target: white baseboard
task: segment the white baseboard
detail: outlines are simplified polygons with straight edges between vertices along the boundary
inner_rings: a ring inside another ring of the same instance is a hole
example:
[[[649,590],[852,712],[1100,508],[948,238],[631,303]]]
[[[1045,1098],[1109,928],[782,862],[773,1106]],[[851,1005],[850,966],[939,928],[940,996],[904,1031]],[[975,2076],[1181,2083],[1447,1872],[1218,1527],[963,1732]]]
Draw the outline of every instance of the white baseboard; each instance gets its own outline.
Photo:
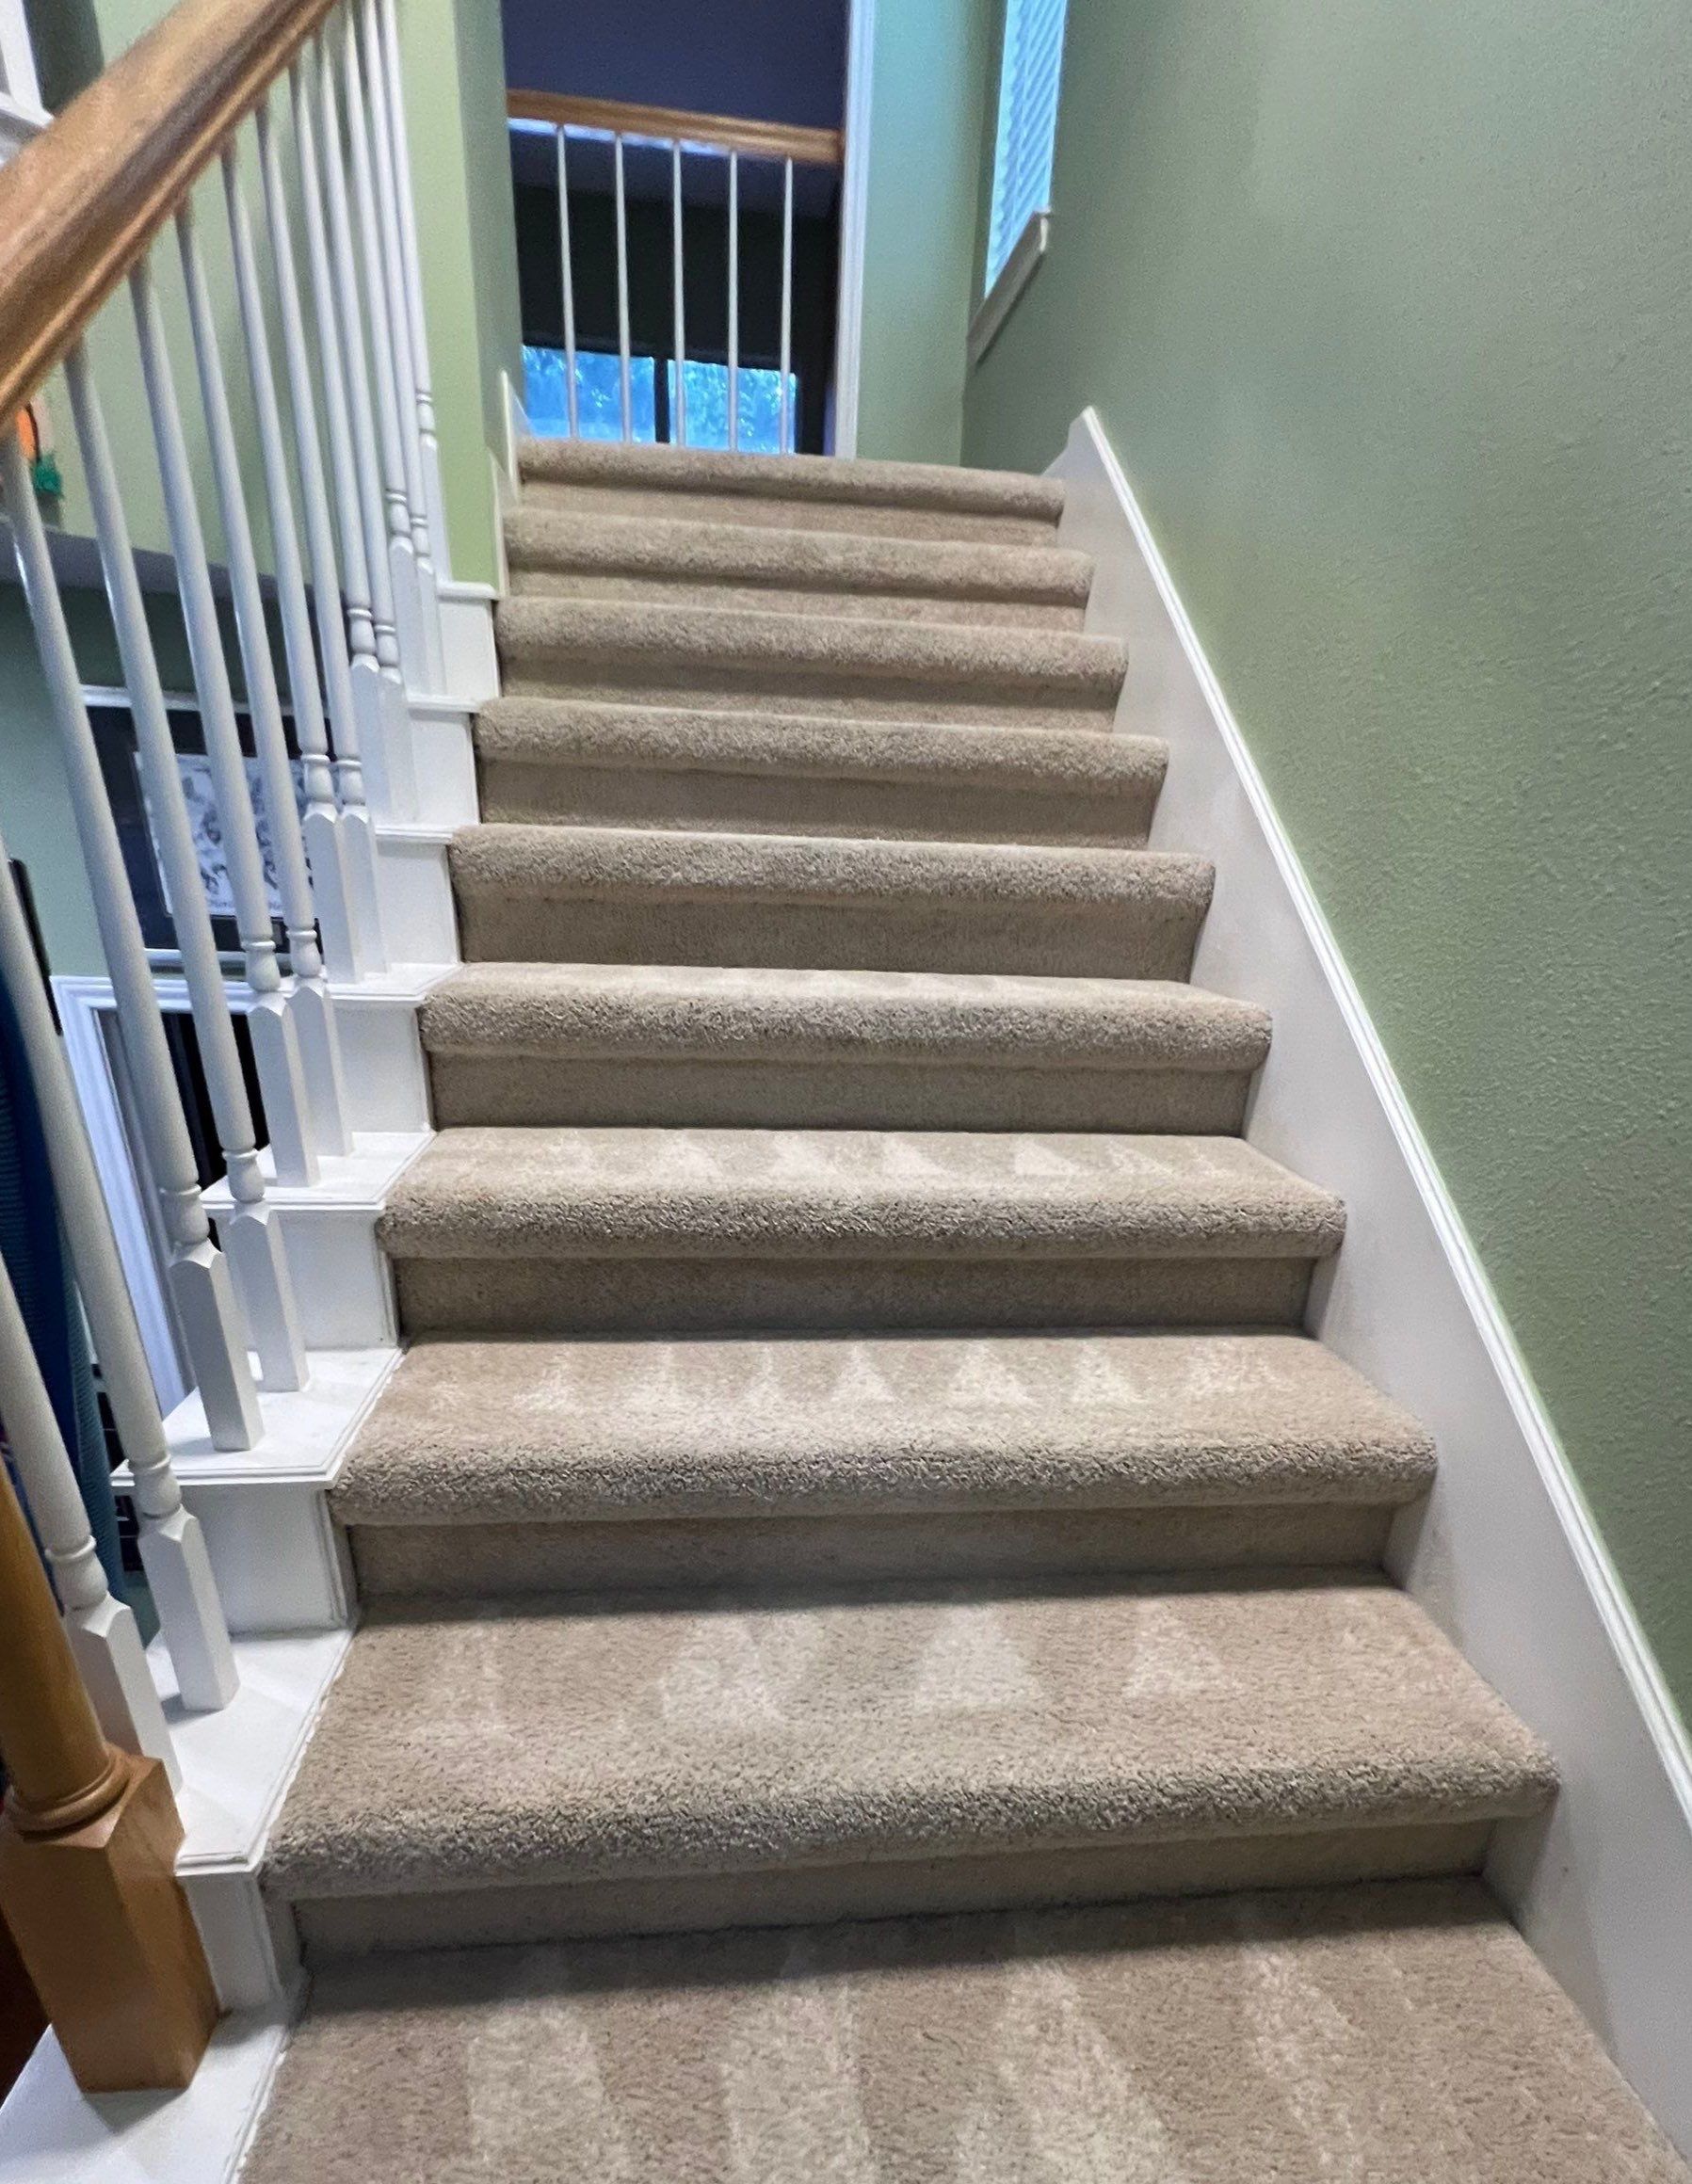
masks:
[[[1125,636],[1131,654],[1120,724],[1168,740],[1171,758],[1152,842],[1213,858],[1217,886],[1193,972],[1196,983],[1271,1008],[1275,1040],[1246,1126],[1251,1143],[1347,1201],[1347,1240],[1313,1305],[1312,1330],[1434,1430],[1442,1462],[1434,1495],[1395,1532],[1393,1571],[1557,1757],[1564,1785],[1549,1820],[1500,1829],[1488,1874],[1522,1928],[1682,2151],[1692,2155],[1692,2072],[1685,2067],[1692,2014],[1692,1750],[1485,1276],[1114,453],[1089,409],[1052,469],[1069,487],[1060,538],[1097,560],[1088,630]]]

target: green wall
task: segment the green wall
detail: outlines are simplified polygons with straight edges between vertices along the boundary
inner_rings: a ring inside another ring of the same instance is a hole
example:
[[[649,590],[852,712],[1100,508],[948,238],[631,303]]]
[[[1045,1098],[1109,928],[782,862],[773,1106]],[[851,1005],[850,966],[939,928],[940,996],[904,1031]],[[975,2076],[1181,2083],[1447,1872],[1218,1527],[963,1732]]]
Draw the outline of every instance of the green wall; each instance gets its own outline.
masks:
[[[983,0],[877,0],[864,251],[863,312],[858,451],[862,456],[945,462],[961,458],[966,331],[972,311],[983,117],[988,85],[991,9]]]
[[[1692,58],[1680,11],[1652,0],[1530,8],[1495,0],[1071,0],[1051,252],[968,387],[967,459],[1043,468],[1090,401],[1121,458],[1491,1279],[1614,1558],[1683,1706],[1692,1705],[1692,1165],[1685,1112],[1692,1062],[1692,284],[1686,278],[1687,124]]]
[[[451,567],[459,578],[490,582],[496,576],[496,502],[489,455],[503,455],[500,370],[521,381],[514,224],[507,142],[500,0],[400,0],[398,10]],[[164,547],[168,541],[127,297],[120,295],[101,313],[89,347],[113,443],[120,455],[132,533],[138,544]],[[47,97],[62,104],[169,11],[171,0],[35,0],[30,18]],[[251,400],[248,393],[220,181],[214,172],[195,191],[197,219],[250,494],[264,506]],[[222,554],[174,239],[167,233],[152,257],[211,552]],[[68,397],[56,380],[47,392],[68,491],[56,517],[66,528],[87,534],[90,522],[73,445]],[[243,181],[266,294],[273,290],[251,129],[242,133]],[[293,169],[292,136],[285,95],[272,98],[285,172]],[[294,243],[308,297],[302,226],[296,209]]]
[[[453,576],[491,584],[497,576],[498,506],[490,457],[503,460],[505,434],[501,373],[522,393],[522,344],[499,0],[401,0],[399,18],[434,394]]]

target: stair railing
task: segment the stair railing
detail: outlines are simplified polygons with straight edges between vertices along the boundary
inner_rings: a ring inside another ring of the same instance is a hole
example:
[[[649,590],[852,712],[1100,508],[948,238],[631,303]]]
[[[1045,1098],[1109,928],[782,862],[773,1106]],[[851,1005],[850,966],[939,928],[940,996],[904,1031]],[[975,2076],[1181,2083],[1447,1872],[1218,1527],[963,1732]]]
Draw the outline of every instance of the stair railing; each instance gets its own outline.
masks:
[[[583,179],[572,170],[571,148],[609,145],[614,228],[617,333],[617,431],[586,435],[629,442],[640,437],[636,413],[630,291],[628,149],[638,146],[669,154],[671,320],[669,355],[653,362],[669,366],[669,439],[676,444],[717,444],[688,426],[685,230],[685,209],[689,201],[684,159],[700,156],[717,169],[726,199],[726,445],[738,451],[741,440],[742,298],[742,162],[778,170],[781,216],[777,453],[794,453],[798,426],[793,401],[795,169],[838,170],[843,159],[839,130],[770,123],[531,90],[511,90],[508,96],[508,116],[517,131],[550,133],[555,139],[560,259],[564,411],[560,419],[571,438],[585,436],[578,375],[577,229]]]
[[[311,1371],[272,1184],[309,1185],[351,1145],[336,991],[388,972],[375,825],[418,816],[411,708],[444,682],[439,588],[447,553],[395,0],[184,0],[0,171],[0,498],[42,671],[168,1254],[169,1292],[207,1433],[218,1450],[253,1449],[266,1431],[261,1394],[305,1387]],[[10,1778],[0,1833],[0,1901],[78,2080],[89,2090],[183,2083],[217,2011],[200,1946],[174,1881],[176,1755],[134,1617],[111,1594],[9,1277],[0,1264],[0,1418],[28,1520],[0,1467],[0,1742]],[[185,1504],[102,1186],[20,896],[0,841],[0,977],[16,1015],[75,1277],[133,1483],[142,1558],[185,1708],[216,1710],[235,1694],[236,1665],[200,1524]],[[131,715],[148,830],[165,890],[230,1203],[214,1228],[75,647],[81,621],[66,605],[90,557],[61,514],[85,508]],[[227,975],[159,654],[161,566],[189,663],[243,983]],[[72,426],[65,511],[45,507],[19,430],[26,406],[63,388]],[[99,386],[123,346],[134,359],[152,446],[109,433]],[[248,1023],[263,1130],[234,1033]],[[133,509],[162,509],[159,537]]]

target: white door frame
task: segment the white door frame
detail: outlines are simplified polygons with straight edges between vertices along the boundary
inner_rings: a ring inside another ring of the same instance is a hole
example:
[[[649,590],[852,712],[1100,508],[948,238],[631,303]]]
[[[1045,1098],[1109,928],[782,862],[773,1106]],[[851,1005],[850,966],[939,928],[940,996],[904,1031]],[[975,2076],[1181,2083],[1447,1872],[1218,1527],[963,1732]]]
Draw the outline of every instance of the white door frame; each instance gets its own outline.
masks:
[[[844,109],[844,154],[839,217],[840,248],[832,447],[835,456],[853,457],[857,452],[862,327],[865,227],[867,207],[876,0],[849,0],[846,91]]]

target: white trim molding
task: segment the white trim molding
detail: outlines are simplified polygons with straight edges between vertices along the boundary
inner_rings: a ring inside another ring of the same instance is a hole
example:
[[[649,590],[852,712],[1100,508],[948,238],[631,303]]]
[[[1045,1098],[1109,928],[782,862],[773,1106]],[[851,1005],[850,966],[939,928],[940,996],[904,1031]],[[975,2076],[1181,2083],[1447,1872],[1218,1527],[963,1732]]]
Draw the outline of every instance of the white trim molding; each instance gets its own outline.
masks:
[[[1032,214],[971,320],[966,340],[969,367],[974,368],[984,357],[1044,257],[1049,244],[1051,216],[1047,210]]]
[[[849,0],[843,167],[839,212],[839,271],[837,302],[832,445],[833,455],[850,458],[858,453],[867,210],[871,155],[870,135],[875,59],[876,0]]]
[[[1429,1502],[1399,1521],[1389,1559],[1394,1573],[1558,1758],[1563,1789],[1547,1819],[1500,1827],[1487,1874],[1526,1935],[1682,2151],[1692,2155],[1692,2078],[1685,2062],[1692,2015],[1692,1748],[1483,1270],[1114,452],[1088,409],[1052,468],[1069,486],[1060,538],[1094,556],[1098,570],[1087,627],[1129,641],[1122,726],[1167,739],[1171,762],[1152,840],[1214,859],[1217,887],[1192,973],[1197,984],[1270,1007],[1275,1037],[1248,1120],[1247,1138],[1302,1175],[1343,1195],[1349,1210],[1346,1243],[1313,1302],[1312,1331],[1427,1423],[1438,1438],[1442,1468]]]

